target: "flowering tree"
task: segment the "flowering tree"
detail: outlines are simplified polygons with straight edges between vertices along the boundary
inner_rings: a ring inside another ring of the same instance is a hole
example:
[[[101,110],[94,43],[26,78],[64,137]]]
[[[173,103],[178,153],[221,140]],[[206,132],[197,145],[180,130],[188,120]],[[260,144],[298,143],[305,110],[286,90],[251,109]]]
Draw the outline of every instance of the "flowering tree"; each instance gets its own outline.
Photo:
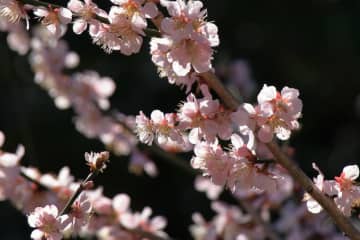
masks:
[[[130,155],[129,169],[134,172],[144,172],[151,176],[156,176],[158,172],[155,162],[144,153],[149,152],[162,157],[196,177],[194,185],[197,190],[206,193],[216,214],[212,219],[207,220],[198,212],[193,213],[193,224],[188,228],[195,239],[360,239],[360,233],[354,223],[359,216],[360,188],[356,182],[359,175],[358,165],[346,166],[335,180],[325,180],[325,176],[314,163],[313,168],[319,173],[313,182],[293,161],[290,147],[282,142],[289,140],[293,132],[300,130],[303,105],[299,90],[290,85],[279,89],[271,85],[264,84],[258,93],[255,103],[242,102],[231,93],[219,79],[212,63],[214,50],[220,43],[217,26],[208,19],[207,11],[201,1],[112,0],[110,10],[106,11],[90,0],[72,0],[61,5],[35,0],[0,0],[0,29],[7,33],[8,46],[22,56],[28,54],[35,82],[49,93],[58,109],[73,108],[75,128],[86,137],[100,140],[109,151],[85,153],[85,159],[90,172],[84,180],[76,181],[68,167],[63,167],[57,175],[42,173],[36,168],[21,163],[26,148],[20,144],[15,153],[0,150],[0,199],[9,201],[27,216],[29,226],[34,229],[31,234],[32,239],[59,239],[73,237],[108,239],[170,239],[174,237],[164,231],[168,220],[161,216],[152,217],[151,207],[144,207],[142,211],[133,211],[130,207],[130,197],[124,193],[120,193],[111,198],[104,195],[102,187],[94,188],[95,177],[105,173],[111,155]],[[94,70],[76,72],[71,70],[79,64],[80,59],[76,52],[71,52],[63,36],[72,29],[73,34],[88,34],[93,42],[108,53],[117,53],[128,56],[138,53],[145,42],[149,42],[151,59],[161,77],[182,89],[187,95],[173,112],[165,113],[157,109],[148,115],[139,109],[138,115],[130,116],[111,109],[109,98],[116,91],[116,84],[110,77],[102,76]],[[235,205],[218,200],[221,193],[228,194]],[[321,222],[327,214],[335,224],[323,226]],[[190,162],[180,158],[182,152],[192,154]],[[5,140],[5,135],[0,131],[0,148]],[[299,186],[302,190],[303,197],[299,196]]]

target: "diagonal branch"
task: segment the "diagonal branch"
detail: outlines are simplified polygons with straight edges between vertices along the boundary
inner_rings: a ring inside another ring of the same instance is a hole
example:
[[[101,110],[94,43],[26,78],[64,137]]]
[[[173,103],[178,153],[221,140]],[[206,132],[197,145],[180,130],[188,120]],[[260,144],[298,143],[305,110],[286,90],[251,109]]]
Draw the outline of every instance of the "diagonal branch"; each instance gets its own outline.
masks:
[[[355,228],[351,221],[342,214],[332,200],[324,195],[313,183],[309,177],[290,159],[281,151],[279,145],[273,141],[267,144],[266,144],[268,148],[274,156],[276,161],[284,167],[290,174],[303,188],[307,192],[323,207],[331,217],[337,226],[349,237],[354,240],[360,240],[360,234],[359,230]],[[224,86],[213,72],[210,71],[205,73],[199,74],[202,78],[208,85],[212,89],[216,92],[219,97],[223,102],[225,106],[232,110],[236,110],[240,103]]]

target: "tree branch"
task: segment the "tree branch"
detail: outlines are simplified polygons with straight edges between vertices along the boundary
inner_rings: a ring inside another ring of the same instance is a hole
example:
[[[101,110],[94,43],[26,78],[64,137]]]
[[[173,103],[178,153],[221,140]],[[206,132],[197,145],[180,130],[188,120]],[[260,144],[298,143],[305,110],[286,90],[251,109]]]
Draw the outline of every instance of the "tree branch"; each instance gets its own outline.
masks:
[[[337,226],[349,237],[354,240],[360,240],[360,234],[359,230],[355,228],[351,221],[342,214],[332,200],[327,197],[316,187],[308,176],[291,160],[282,152],[279,146],[276,142],[272,141],[266,145],[271,152],[274,156],[276,161],[285,168],[286,168],[290,175],[301,185],[303,189],[311,195],[327,212],[331,217]],[[209,87],[215,91],[224,104],[226,106],[231,110],[236,110],[240,103],[224,86],[217,77],[212,71],[207,71],[209,72],[199,74],[206,83],[207,83]]]

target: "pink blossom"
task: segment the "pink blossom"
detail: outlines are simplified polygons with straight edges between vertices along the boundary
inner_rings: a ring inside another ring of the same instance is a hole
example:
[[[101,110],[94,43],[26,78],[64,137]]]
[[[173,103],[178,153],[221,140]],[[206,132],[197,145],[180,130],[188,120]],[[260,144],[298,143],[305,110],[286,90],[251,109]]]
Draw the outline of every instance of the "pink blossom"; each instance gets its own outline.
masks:
[[[48,9],[47,9],[43,7],[38,7],[34,9],[34,15],[39,16],[37,17],[42,18],[42,22],[46,27],[48,31],[49,31],[57,38],[61,37],[66,31],[66,25],[70,23],[72,19],[72,13],[69,9],[61,7],[62,8]]]
[[[103,10],[99,8],[96,4],[91,1],[93,0],[84,0],[84,2],[77,0],[70,0],[67,5],[70,10],[75,13],[79,16],[73,23],[73,30],[76,34],[80,34],[85,31],[89,23],[90,27],[90,32],[89,30],[90,35],[94,35],[94,34],[99,27],[100,23],[97,19],[96,21],[96,16],[101,16],[99,17],[107,18],[107,13]]]
[[[232,131],[232,127],[230,123],[230,117],[227,112],[223,109],[218,100],[213,100],[211,95],[206,85],[201,85],[200,88],[204,96],[202,99],[198,99],[192,94],[188,95],[186,102],[182,104],[179,110],[178,116],[179,120],[179,128],[184,129],[190,129],[189,138],[190,143],[195,144],[203,139],[207,141],[214,141],[215,137],[218,136],[222,139],[227,140],[230,138]]]
[[[232,134],[231,140],[233,147],[230,153],[232,160],[232,168],[231,166],[227,184],[230,189],[235,192],[238,191],[246,191],[258,193],[261,192],[266,191],[270,193],[276,191],[277,187],[277,181],[278,177],[269,171],[258,166],[252,161],[255,157],[254,153],[254,138],[253,134],[249,134],[249,139],[247,144],[245,144],[242,138],[236,134]]]
[[[200,177],[200,176],[195,179],[195,189],[201,192],[205,192],[208,198],[212,200],[213,200],[217,199],[223,190],[223,187],[213,184],[208,178]]]
[[[168,55],[173,45],[173,40],[166,36],[165,36],[161,38],[152,37],[150,41],[150,51],[152,58],[153,63],[157,66],[159,71],[160,77],[166,77],[170,84],[178,85],[182,87],[185,86],[187,94],[190,91],[193,84],[198,78],[194,71],[184,76],[178,76],[174,71],[172,67],[172,63],[168,60]]]
[[[350,165],[345,167],[339,177],[335,177],[335,182],[334,189],[327,188],[327,193],[331,196],[335,189],[336,195],[337,195],[334,200],[339,209],[343,212],[345,216],[351,216],[351,212],[352,206],[354,201],[360,198],[360,187],[354,184],[355,179],[359,178],[359,167],[356,165]],[[334,183],[332,180],[330,183]]]
[[[144,30],[147,26],[146,18],[151,18],[157,15],[157,9],[155,3],[147,3],[143,6],[144,0],[114,0],[112,2],[120,6],[112,6],[108,17],[110,24],[101,24],[96,34],[93,34],[94,42],[103,46],[109,53],[113,50],[119,51],[123,54],[128,55],[139,52],[143,39],[141,37],[145,35]]]
[[[291,130],[295,130],[299,128],[299,124],[297,120],[301,115],[302,105],[302,101],[298,98],[299,94],[298,90],[293,88],[285,87],[282,89],[281,93],[277,92],[275,86],[268,86],[265,84],[262,89],[258,95],[258,104],[259,102],[258,111],[258,118],[257,120],[260,127],[258,134],[259,139],[264,142],[268,142],[271,141],[273,133],[281,140],[287,140],[290,136]]]
[[[154,139],[154,134],[152,121],[148,118],[146,117],[142,111],[140,111],[139,115],[136,116],[136,131],[139,137],[140,141],[146,144],[151,145]]]
[[[306,193],[304,195],[304,199],[302,200],[306,201],[306,205],[309,212],[316,214],[321,212],[323,208],[322,207],[317,201],[312,198],[310,194]],[[312,165],[315,170],[318,171],[318,175],[317,177],[313,179],[315,186],[321,191],[323,191],[324,185],[324,176],[322,172],[320,170],[314,162]]]
[[[87,163],[87,164],[90,168],[91,171],[96,172],[102,172],[107,166],[106,164],[109,160],[109,152],[105,151],[97,153],[95,152],[85,153],[85,159]]]
[[[318,177],[314,180],[315,184],[321,191],[330,196],[334,197],[334,201],[338,208],[342,211],[345,216],[351,216],[351,212],[354,201],[360,198],[360,187],[354,184],[354,180],[358,178],[359,174],[359,166],[355,165],[346,166],[339,177],[335,177],[335,181],[333,180],[324,180],[324,176],[316,166],[317,165],[313,165],[314,167],[319,173]],[[304,198],[307,202],[307,206],[309,211],[313,213],[317,213],[321,211],[322,207],[314,200],[307,194],[306,194]]]
[[[77,183],[74,183],[74,178],[70,173],[70,169],[67,167],[63,167],[59,172],[57,176],[56,176],[52,174],[45,174],[40,177],[38,181],[49,188],[56,192],[59,198],[63,201],[67,201],[71,196],[75,190],[78,185]]]
[[[7,38],[7,42],[9,46],[12,50],[17,52],[20,55],[24,55],[29,52],[30,46],[30,39],[28,33],[25,29],[23,25],[22,25],[18,23],[16,24],[11,24]]]
[[[136,227],[137,226],[133,226],[134,222],[132,213],[130,211],[130,198],[128,195],[124,194],[118,194],[113,198],[112,205],[116,215],[116,219],[122,224],[126,227],[132,229]]]
[[[0,149],[0,167],[14,167],[18,165],[21,159],[24,155],[25,153],[25,149],[23,145],[19,145],[15,153],[3,152]],[[4,142],[5,138],[3,134],[2,136],[3,136],[1,140]],[[0,137],[1,139],[1,135]],[[1,144],[0,146],[1,148]]]
[[[172,153],[187,152],[191,151],[193,148],[193,143],[192,145],[189,141],[189,139],[186,133],[181,133],[181,140],[172,140],[170,137],[167,142],[159,146],[164,150]]]
[[[166,144],[169,138],[170,139],[177,142],[182,142],[183,140],[181,133],[176,127],[175,125],[177,122],[177,115],[174,113],[163,114],[160,110],[154,110],[151,114],[151,118],[156,136],[157,143],[160,145]]]
[[[129,229],[137,229],[135,228],[141,229],[159,236],[163,236],[163,237],[167,236],[165,232],[161,230],[166,227],[167,222],[165,218],[160,216],[155,216],[154,218],[150,219],[149,219],[152,213],[152,211],[150,207],[145,207],[142,212],[128,213],[124,214],[120,221],[122,225]]]
[[[213,23],[209,23],[204,20],[206,12],[205,10],[201,11],[203,4],[199,1],[190,1],[186,4],[184,0],[174,1],[170,1],[162,0],[161,4],[167,8],[171,17],[162,19],[161,27],[165,34],[162,38],[152,38],[151,43],[151,48],[152,60],[157,66],[161,76],[168,76],[170,84],[185,85],[188,92],[196,78],[193,74],[194,72],[198,73],[205,72],[211,69],[211,61],[213,51],[211,47],[217,46],[219,43],[217,32],[217,28]]]
[[[53,240],[58,240],[62,239],[62,231],[64,227],[63,221],[61,219],[58,215],[58,208],[54,205],[47,205],[44,207],[37,207],[28,217],[28,222],[31,227],[36,228],[31,234],[31,238],[35,240],[40,240],[44,239]]]
[[[77,94],[80,94],[98,103],[99,107],[105,110],[109,108],[110,104],[108,98],[115,92],[116,86],[114,82],[111,78],[107,77],[101,77],[97,72],[93,71],[88,71],[81,73],[77,73],[73,75],[74,80],[73,83],[73,87]]]
[[[103,193],[103,189],[104,188],[100,187],[95,190],[92,190],[86,191],[86,195],[87,195],[92,207],[94,211],[100,214],[109,215],[113,212],[112,205],[112,200],[109,198],[104,196]]]
[[[9,22],[12,23],[18,23],[21,19],[25,19],[26,23],[27,29],[29,28],[29,18],[27,14],[23,4],[17,0],[0,0],[0,16],[2,16],[6,17]]]
[[[92,207],[88,197],[87,198],[87,194],[83,192],[84,193],[81,193],[77,200],[75,200],[71,207],[71,209],[64,219],[64,223],[66,223],[67,224],[66,229],[70,229],[73,233],[75,233],[79,232],[81,228],[87,224],[89,220]]]
[[[255,132],[256,126],[257,111],[252,104],[245,103],[238,107],[237,111],[236,111],[231,114],[231,119],[236,126],[238,126],[239,130],[241,133],[245,133],[250,130]]]
[[[172,68],[176,75],[181,76],[185,76],[190,73],[191,67],[198,73],[209,71],[212,67],[211,63],[213,51],[210,46],[199,43],[191,39],[185,39],[173,46],[173,47],[167,56],[169,61],[172,65]]]
[[[222,149],[216,140],[214,143],[201,142],[195,145],[194,151],[195,155],[191,160],[191,164],[193,168],[202,170],[206,176],[210,176],[213,183],[217,185],[224,185],[227,180],[229,173],[231,163],[227,154]]]
[[[160,3],[166,7],[171,17],[169,18],[164,18],[161,24],[163,31],[177,42],[179,42],[184,39],[193,39],[200,43],[205,44],[209,46],[217,46],[219,43],[219,39],[217,33],[217,28],[215,24],[211,23],[205,21],[206,14],[206,10],[201,10],[203,6],[202,1],[190,1],[186,2],[182,0],[173,1],[161,0]]]

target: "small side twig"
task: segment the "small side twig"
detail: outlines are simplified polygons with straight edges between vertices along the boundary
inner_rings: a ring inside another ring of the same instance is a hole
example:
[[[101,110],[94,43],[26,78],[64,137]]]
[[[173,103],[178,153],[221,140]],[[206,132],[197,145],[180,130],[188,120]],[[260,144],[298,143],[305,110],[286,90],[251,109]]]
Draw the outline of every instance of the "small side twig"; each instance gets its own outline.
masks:
[[[91,172],[84,181],[81,182],[80,185],[71,197],[67,202],[66,204],[60,213],[60,216],[66,214],[67,214],[71,211],[72,205],[75,201],[77,198],[85,188],[85,187],[88,182],[93,180],[98,174],[98,172],[94,172],[96,171],[92,172]]]

